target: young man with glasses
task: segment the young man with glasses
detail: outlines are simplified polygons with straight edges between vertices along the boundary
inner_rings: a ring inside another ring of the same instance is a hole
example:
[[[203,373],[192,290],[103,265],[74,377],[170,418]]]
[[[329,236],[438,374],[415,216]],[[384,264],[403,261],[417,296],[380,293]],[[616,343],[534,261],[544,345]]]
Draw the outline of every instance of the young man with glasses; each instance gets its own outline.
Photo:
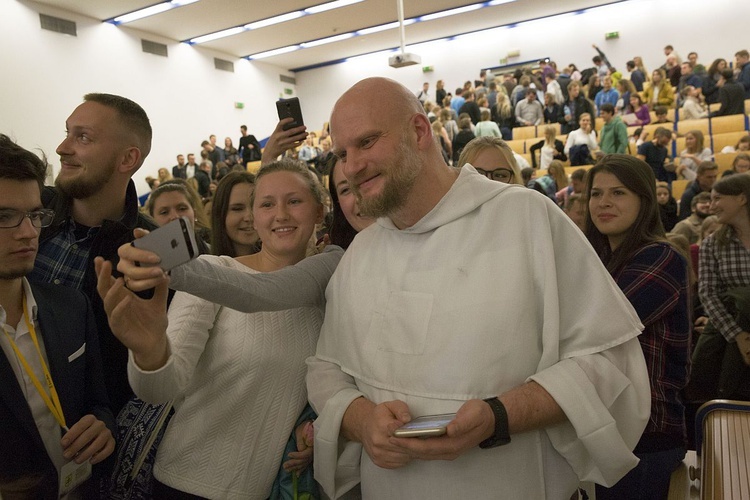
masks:
[[[26,278],[34,267],[41,228],[51,225],[55,212],[43,208],[40,195],[47,165],[33,154],[17,145],[6,136],[0,134],[0,327],[0,406],[0,497],[38,499],[76,498],[94,485],[92,480],[68,497],[69,493],[91,476],[92,466],[105,460],[114,450],[114,418],[109,408],[104,385],[97,333],[90,303],[82,293],[46,284],[30,283]]]

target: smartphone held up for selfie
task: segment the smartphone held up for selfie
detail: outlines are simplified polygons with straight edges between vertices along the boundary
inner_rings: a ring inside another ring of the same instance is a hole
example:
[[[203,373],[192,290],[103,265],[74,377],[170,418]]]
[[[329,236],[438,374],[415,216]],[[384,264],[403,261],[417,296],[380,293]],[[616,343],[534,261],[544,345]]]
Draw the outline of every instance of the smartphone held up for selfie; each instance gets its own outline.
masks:
[[[394,431],[393,435],[396,437],[431,437],[443,435],[447,432],[447,425],[456,418],[455,412],[450,414],[428,415],[415,418]]]
[[[138,248],[145,249],[155,253],[160,257],[161,261],[158,265],[166,272],[177,266],[187,262],[198,256],[198,249],[192,224],[188,218],[180,217],[141,238],[133,241],[132,245]],[[142,264],[135,262],[138,266]]]
[[[276,102],[277,109],[279,120],[282,120],[286,118],[293,118],[294,121],[284,125],[283,130],[287,130],[304,125],[299,99],[296,97],[288,99],[281,99]]]

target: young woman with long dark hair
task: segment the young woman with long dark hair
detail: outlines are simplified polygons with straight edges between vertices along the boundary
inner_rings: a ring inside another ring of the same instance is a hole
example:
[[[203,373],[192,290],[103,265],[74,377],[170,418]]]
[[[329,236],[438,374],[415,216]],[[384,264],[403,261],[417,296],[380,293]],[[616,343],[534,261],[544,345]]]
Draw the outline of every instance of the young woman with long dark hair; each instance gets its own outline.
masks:
[[[649,373],[651,388],[651,415],[645,430],[634,452],[641,462],[612,488],[596,487],[597,500],[628,498],[666,499],[671,474],[686,453],[686,429],[683,404],[679,392],[688,382],[690,351],[690,322],[689,275],[687,259],[667,242],[658,209],[653,170],[644,162],[629,155],[607,155],[589,171],[585,191],[589,204],[585,228],[585,234],[620,288],[632,304],[645,328],[639,337]]]

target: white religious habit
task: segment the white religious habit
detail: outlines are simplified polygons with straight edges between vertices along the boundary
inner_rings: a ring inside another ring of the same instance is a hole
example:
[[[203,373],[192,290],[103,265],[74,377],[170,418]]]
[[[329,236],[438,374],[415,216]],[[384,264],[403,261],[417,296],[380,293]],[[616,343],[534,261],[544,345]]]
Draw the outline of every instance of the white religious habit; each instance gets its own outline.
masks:
[[[637,337],[643,328],[637,315],[580,231],[550,200],[532,190],[491,181],[465,165],[451,189],[433,209],[412,227],[400,231],[385,217],[359,234],[346,252],[327,289],[327,309],[316,355],[308,360],[308,394],[319,416],[315,424],[315,475],[327,494],[336,499],[361,482],[363,498],[388,500],[422,498],[522,498],[567,500],[581,479],[611,486],[639,462],[632,453],[650,414],[650,388],[644,359]],[[508,445],[490,449],[472,449],[454,461],[413,461],[401,468],[388,470],[375,466],[359,444],[340,437],[341,420],[349,404],[361,395],[376,403],[392,400],[405,400],[413,416],[455,412],[469,399],[497,396],[532,379],[548,391],[564,411],[569,421],[545,429],[512,435]]]

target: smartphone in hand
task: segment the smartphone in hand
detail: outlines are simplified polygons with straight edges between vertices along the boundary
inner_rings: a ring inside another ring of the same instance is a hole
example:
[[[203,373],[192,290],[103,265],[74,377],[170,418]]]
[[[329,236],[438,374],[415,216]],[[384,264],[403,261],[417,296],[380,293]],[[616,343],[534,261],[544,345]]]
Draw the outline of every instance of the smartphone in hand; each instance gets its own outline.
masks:
[[[288,99],[281,99],[276,102],[277,112],[280,120],[291,117],[294,121],[284,125],[283,130],[287,130],[304,125],[299,99],[296,97]]]
[[[166,272],[177,266],[189,261],[198,256],[198,249],[192,225],[187,217],[180,217],[167,224],[136,240],[131,243],[134,247],[145,249],[155,253],[160,257],[161,261],[158,265]],[[138,266],[142,264],[135,262]]]
[[[455,412],[450,414],[428,415],[415,418],[394,431],[393,435],[396,437],[431,437],[443,435],[447,432],[447,425],[456,418]]]

